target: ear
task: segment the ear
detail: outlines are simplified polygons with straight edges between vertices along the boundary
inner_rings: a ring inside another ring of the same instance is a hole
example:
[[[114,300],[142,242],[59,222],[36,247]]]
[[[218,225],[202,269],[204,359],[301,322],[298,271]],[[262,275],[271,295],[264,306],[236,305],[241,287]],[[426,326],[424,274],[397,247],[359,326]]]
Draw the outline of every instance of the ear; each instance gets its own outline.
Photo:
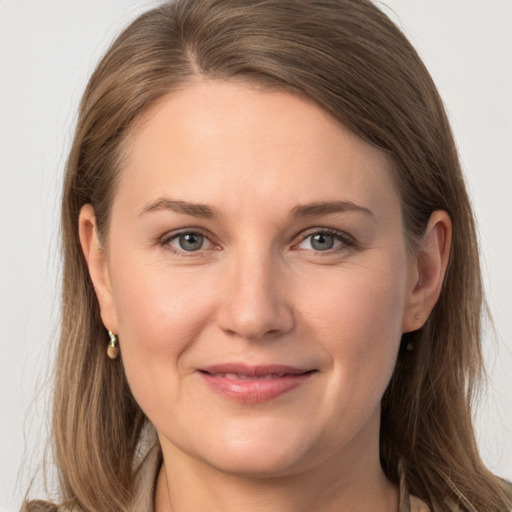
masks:
[[[93,207],[89,203],[81,208],[79,216],[79,236],[81,245],[100,308],[101,316],[104,324],[108,330],[117,333],[118,329],[117,317],[115,311],[113,297],[109,275],[107,255],[98,237],[98,233],[96,219]]]
[[[402,328],[403,332],[410,332],[421,328],[426,321],[440,295],[449,258],[450,253],[452,230],[451,220],[447,212],[439,210],[432,213],[424,236],[421,241],[419,246],[412,258],[410,278],[408,288],[408,294]]]

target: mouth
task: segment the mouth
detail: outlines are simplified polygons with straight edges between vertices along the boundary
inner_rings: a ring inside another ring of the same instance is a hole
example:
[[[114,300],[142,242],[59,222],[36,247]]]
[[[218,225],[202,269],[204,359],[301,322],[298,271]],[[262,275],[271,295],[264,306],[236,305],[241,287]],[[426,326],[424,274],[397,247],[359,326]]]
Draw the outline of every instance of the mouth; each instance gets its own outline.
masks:
[[[211,390],[225,398],[244,403],[258,403],[273,400],[307,382],[312,375],[316,373],[317,369],[306,369],[280,365],[253,366],[236,364],[225,364],[199,369],[199,373]]]

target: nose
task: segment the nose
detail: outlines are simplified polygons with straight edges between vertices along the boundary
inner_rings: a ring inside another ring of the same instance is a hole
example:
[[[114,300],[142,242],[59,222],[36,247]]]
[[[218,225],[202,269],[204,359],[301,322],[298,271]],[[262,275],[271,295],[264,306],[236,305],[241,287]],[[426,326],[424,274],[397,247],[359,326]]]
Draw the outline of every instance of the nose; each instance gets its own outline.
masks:
[[[218,312],[218,323],[222,330],[230,334],[248,340],[254,341],[278,337],[291,331],[294,324],[294,317],[291,305],[287,299],[285,291],[286,287],[283,273],[278,264],[269,257],[254,255],[250,258],[240,258],[238,263],[232,267],[228,277],[223,286],[224,295],[221,306]]]

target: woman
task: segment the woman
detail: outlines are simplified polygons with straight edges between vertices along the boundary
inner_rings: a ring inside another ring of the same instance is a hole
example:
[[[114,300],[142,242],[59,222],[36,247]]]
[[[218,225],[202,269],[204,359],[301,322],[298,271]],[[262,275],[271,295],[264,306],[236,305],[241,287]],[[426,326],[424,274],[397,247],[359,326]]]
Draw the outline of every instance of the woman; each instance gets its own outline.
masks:
[[[470,399],[481,370],[479,338],[482,295],[474,223],[449,125],[436,89],[416,53],[395,26],[372,4],[363,0],[305,1],[183,0],[146,13],[118,37],[94,73],[84,95],[64,185],[63,206],[64,265],[62,334],[57,371],[53,431],[65,510],[354,510],[511,510],[511,499],[504,483],[487,471],[478,456],[471,423]]]

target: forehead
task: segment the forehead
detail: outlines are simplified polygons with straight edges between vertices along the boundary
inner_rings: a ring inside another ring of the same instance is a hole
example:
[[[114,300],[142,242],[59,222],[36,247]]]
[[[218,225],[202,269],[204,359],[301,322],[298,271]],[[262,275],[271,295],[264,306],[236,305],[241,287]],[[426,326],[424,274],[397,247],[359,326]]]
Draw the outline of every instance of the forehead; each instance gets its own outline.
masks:
[[[386,155],[352,133],[317,105],[289,92],[264,90],[239,83],[215,81],[203,81],[171,93],[151,108],[134,127],[124,146],[124,162],[118,192],[137,202],[150,201],[167,194],[204,203],[221,203],[227,208],[232,204],[238,208],[237,201],[245,203],[279,199],[281,206],[291,208],[298,203],[343,199],[356,202],[379,203],[382,198],[399,202],[393,185],[391,165]]]

